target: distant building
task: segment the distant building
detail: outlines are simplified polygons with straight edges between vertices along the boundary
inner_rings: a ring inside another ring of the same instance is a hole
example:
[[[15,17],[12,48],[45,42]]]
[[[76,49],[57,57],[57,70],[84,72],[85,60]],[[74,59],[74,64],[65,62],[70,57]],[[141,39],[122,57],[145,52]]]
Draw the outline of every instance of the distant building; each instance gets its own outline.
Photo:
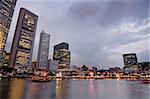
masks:
[[[139,62],[138,64],[139,68],[143,71],[150,71],[150,62]]]
[[[131,53],[129,54],[123,54],[124,64],[124,69],[137,70],[138,68],[138,64],[137,57],[135,53]]]
[[[40,40],[39,44],[38,55],[37,68],[44,69],[48,69],[48,64],[49,64],[48,60],[49,50],[50,39],[50,35],[45,33],[43,30],[40,36]]]
[[[0,66],[4,65],[2,63],[4,62],[1,62],[5,60],[3,60],[4,58],[4,56],[3,56],[5,52],[3,53],[6,43],[8,35],[8,34],[10,27],[14,11],[14,10],[17,0],[0,0]]]
[[[53,60],[59,60],[58,72],[59,71],[65,71],[69,70],[70,66],[70,55],[71,57],[69,49],[69,44],[64,42],[62,43],[61,43],[57,45],[54,46]]]
[[[51,70],[53,72],[57,73],[58,71],[59,60],[49,60],[49,70]]]
[[[16,28],[14,37],[11,49],[10,58],[10,65],[8,66],[15,67],[26,67],[31,66],[32,58],[34,43],[35,36],[37,24],[38,16],[29,11],[24,8],[21,8],[20,11],[18,19]]]
[[[70,71],[76,71],[80,70],[78,66],[72,65],[74,66],[70,66]]]
[[[109,72],[121,72],[123,70],[119,67],[111,67],[113,68],[109,68]]]
[[[97,71],[97,67],[92,67],[92,69],[95,73]]]

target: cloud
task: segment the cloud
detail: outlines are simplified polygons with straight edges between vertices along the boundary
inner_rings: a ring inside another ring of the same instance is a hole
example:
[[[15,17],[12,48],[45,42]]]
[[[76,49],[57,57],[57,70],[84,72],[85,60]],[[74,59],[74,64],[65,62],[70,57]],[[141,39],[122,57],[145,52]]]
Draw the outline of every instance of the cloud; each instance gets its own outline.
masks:
[[[142,39],[148,39],[150,35],[149,36],[149,32],[148,30],[150,27],[149,20],[150,22],[149,18],[144,18],[146,19],[137,20],[131,19],[133,20],[129,19],[129,21],[125,20],[124,19],[121,23],[120,21],[120,24],[116,25],[114,29],[113,27],[110,31],[111,31],[111,33],[109,37],[111,40],[111,42],[109,42],[109,46],[110,48],[112,47],[116,47],[122,45],[128,44],[129,43],[138,41]]]
[[[145,34],[148,34],[148,31],[145,31],[149,29],[150,25],[150,17],[145,19],[144,19],[139,22],[138,20],[137,20],[133,22],[128,22],[126,21],[122,22],[122,26],[121,24],[119,32],[122,33],[127,33],[125,32],[132,33],[136,33],[136,34],[145,32]]]
[[[75,3],[73,3],[70,7],[68,11],[69,16],[74,20],[81,22],[88,23],[91,19],[93,24],[93,22],[94,22],[101,26],[105,26],[104,27],[117,24],[123,19],[125,18],[129,18],[134,16],[135,19],[139,19],[148,17],[148,6],[149,8],[148,0],[140,1],[142,0],[136,1],[138,2],[126,0],[107,0],[105,1],[101,0],[99,1],[86,1],[88,2],[83,1]],[[140,5],[140,9],[139,7]],[[137,9],[139,10],[136,10]]]
[[[148,28],[150,28],[149,22],[149,18],[148,18],[138,21],[127,22],[127,21],[123,23],[121,23],[121,26],[117,26],[119,27],[114,30],[116,31],[111,30],[115,33],[112,33],[118,35],[119,33],[121,37],[123,37],[121,41],[117,44],[115,46],[110,44],[111,45],[108,45],[104,47],[103,46],[103,51],[107,52],[108,54],[109,52],[108,60],[112,60],[116,61],[118,60],[122,60],[122,54],[131,53],[136,53],[138,56],[138,60],[141,61],[148,61],[150,53],[149,50],[150,50],[150,46],[149,44],[150,40],[150,36],[147,31]],[[120,36],[116,37],[119,38],[119,37]],[[123,26],[124,28],[121,27]],[[127,36],[128,35],[130,36]],[[126,38],[128,39],[125,39]]]
[[[148,41],[144,39],[136,42],[131,42],[127,44],[122,45],[118,47],[110,49],[110,50],[107,51],[109,52],[118,53],[122,54],[127,53],[139,53],[144,51],[148,49]]]

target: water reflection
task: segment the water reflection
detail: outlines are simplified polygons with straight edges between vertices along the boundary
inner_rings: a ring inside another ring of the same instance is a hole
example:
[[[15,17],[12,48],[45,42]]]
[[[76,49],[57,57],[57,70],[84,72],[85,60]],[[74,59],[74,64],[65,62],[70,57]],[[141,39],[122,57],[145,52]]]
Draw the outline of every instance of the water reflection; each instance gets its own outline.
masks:
[[[130,84],[127,84],[127,87],[129,91],[129,92],[128,96],[129,94],[128,98],[131,99],[149,99],[150,98],[149,94],[150,96],[150,89],[149,91],[150,86],[149,88],[147,84],[141,84],[141,83],[137,81],[137,82],[134,81],[133,83],[131,80]]]
[[[10,80],[12,81],[2,80],[4,81],[0,81],[0,99],[149,99],[149,95],[150,93],[149,89],[150,89],[148,84],[144,84],[134,81],[133,82],[121,80],[117,81],[118,80],[58,80],[49,82],[39,83],[29,81],[25,80]]]
[[[68,80],[58,80],[54,81],[41,83],[31,82],[28,81],[26,87],[24,95],[25,93],[25,95],[24,99],[67,99],[68,93],[68,88],[69,90],[68,86],[69,82]]]
[[[94,96],[94,80],[91,79],[90,82],[90,88],[89,89],[90,93],[89,93],[91,97]]]
[[[55,99],[55,91],[54,93],[55,89],[55,82],[49,82],[39,83],[35,82],[27,81],[26,89],[24,95],[25,93],[25,95],[24,99]]]
[[[69,80],[58,80],[60,79],[56,80],[56,99],[68,99],[68,95],[69,93],[68,94],[69,90]]]
[[[25,85],[24,80],[13,80],[11,81],[7,80],[4,80],[0,81],[0,87],[1,85],[0,90],[0,95],[1,97],[0,98],[3,99],[22,99],[23,97],[24,85],[24,83]]]
[[[11,84],[10,89],[8,92],[9,92],[9,98],[7,99],[23,99],[23,95],[25,94],[23,94],[25,86],[23,85],[25,85],[25,81],[23,80],[12,80],[10,86]]]
[[[0,99],[7,99],[9,96],[10,85],[10,81],[4,80],[5,81],[0,81]]]

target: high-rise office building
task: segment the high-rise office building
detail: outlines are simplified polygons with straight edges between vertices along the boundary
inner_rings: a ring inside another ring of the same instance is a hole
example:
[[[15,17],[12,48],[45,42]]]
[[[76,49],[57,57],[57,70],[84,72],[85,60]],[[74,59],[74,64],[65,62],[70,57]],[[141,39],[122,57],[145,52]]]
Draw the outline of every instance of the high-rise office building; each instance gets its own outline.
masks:
[[[64,42],[62,43],[61,43],[57,45],[54,46],[53,60],[59,60],[58,71],[65,71],[69,69],[70,67],[70,57],[69,44],[68,44]]]
[[[24,8],[21,8],[20,11],[17,24],[14,37],[13,42],[11,49],[10,58],[10,65],[8,66],[15,67],[24,67],[31,66],[31,63],[33,51],[35,35],[36,31],[38,16],[29,11]]]
[[[7,38],[11,23],[13,14],[14,12],[14,10],[16,3],[17,0],[0,0],[0,66],[4,65],[1,63],[3,63],[4,53],[4,49],[6,44]]]
[[[138,63],[136,53],[130,53],[128,54],[123,54],[124,64],[124,68],[132,68],[133,70],[133,68],[137,69],[138,67]]]
[[[48,69],[49,63],[48,59],[49,51],[50,37],[50,35],[45,33],[43,30],[40,36],[40,40],[39,44],[38,55],[37,68],[44,69]]]

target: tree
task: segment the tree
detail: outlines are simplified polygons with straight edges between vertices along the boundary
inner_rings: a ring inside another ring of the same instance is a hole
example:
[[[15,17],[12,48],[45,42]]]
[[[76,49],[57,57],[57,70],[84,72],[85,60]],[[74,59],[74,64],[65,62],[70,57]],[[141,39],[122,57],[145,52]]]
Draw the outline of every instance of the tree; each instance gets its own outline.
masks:
[[[85,65],[83,65],[82,68],[83,71],[87,71],[88,69],[89,68]]]

